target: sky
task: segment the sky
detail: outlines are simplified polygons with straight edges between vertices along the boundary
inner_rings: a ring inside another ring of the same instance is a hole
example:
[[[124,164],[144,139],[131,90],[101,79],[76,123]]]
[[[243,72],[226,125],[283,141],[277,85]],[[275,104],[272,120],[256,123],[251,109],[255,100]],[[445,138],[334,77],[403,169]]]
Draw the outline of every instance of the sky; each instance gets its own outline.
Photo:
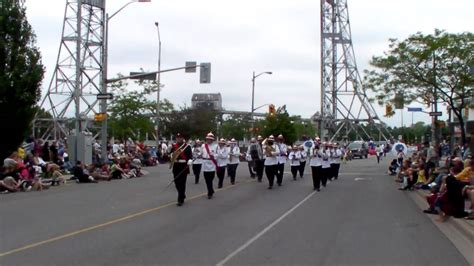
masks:
[[[320,109],[320,0],[241,0],[237,1],[215,0],[151,0],[151,3],[133,3],[110,20],[109,43],[109,79],[119,73],[125,74],[135,70],[156,71],[158,58],[158,40],[155,23],[159,21],[162,46],[161,69],[183,67],[186,61],[208,62],[212,64],[211,84],[199,84],[199,73],[189,74],[182,71],[161,74],[161,82],[165,85],[160,96],[179,106],[190,106],[192,93],[221,93],[225,110],[246,111],[251,110],[252,72],[272,71],[273,75],[263,75],[256,79],[255,94],[255,106],[271,103],[277,106],[286,105],[289,114],[308,118]],[[404,39],[417,32],[428,34],[433,32],[436,27],[453,33],[471,31],[474,24],[474,0],[446,0],[348,0],[349,12],[353,43],[359,72],[370,67],[369,62],[372,56],[380,56],[387,50],[390,38]],[[41,52],[46,71],[43,83],[43,93],[47,90],[56,62],[61,36],[66,0],[26,0],[27,18],[37,36],[37,45]],[[384,108],[374,104],[380,118],[390,126],[400,126],[402,118],[400,110],[391,118],[383,118]],[[107,13],[112,14],[128,2],[127,0],[107,0]],[[414,113],[413,122],[422,121],[430,124],[429,115],[422,113]],[[409,126],[412,122],[412,114],[404,111],[403,124]],[[445,112],[445,106],[440,105],[440,110]],[[414,103],[413,107],[421,107],[427,108]]]

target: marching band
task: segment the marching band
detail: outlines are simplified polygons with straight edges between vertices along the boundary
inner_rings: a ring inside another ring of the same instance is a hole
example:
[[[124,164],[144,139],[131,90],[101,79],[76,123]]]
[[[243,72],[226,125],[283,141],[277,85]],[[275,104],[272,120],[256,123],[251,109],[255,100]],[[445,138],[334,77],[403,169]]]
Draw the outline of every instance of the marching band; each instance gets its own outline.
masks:
[[[282,186],[285,164],[289,161],[292,176],[295,181],[298,175],[303,178],[307,160],[310,166],[314,190],[321,191],[321,187],[326,187],[328,181],[332,181],[338,179],[343,152],[337,143],[321,142],[320,138],[316,137],[300,145],[287,146],[284,142],[284,138],[281,134],[276,138],[272,135],[265,139],[261,136],[252,139],[246,153],[242,154],[236,140],[232,138],[229,142],[222,138],[215,144],[215,136],[211,133],[207,133],[203,145],[200,140],[196,140],[191,148],[191,142],[184,141],[183,137],[179,132],[176,136],[177,141],[173,146],[171,153],[171,165],[173,169],[174,181],[178,194],[178,206],[183,205],[185,197],[186,178],[191,166],[195,179],[195,184],[199,184],[200,174],[202,170],[206,182],[208,199],[212,199],[214,194],[214,177],[218,176],[218,189],[223,187],[226,174],[230,177],[230,182],[233,186],[236,181],[236,173],[242,157],[247,160],[251,179],[256,177],[258,182],[262,182],[264,172],[268,180],[268,189],[272,189],[276,178],[277,186]]]

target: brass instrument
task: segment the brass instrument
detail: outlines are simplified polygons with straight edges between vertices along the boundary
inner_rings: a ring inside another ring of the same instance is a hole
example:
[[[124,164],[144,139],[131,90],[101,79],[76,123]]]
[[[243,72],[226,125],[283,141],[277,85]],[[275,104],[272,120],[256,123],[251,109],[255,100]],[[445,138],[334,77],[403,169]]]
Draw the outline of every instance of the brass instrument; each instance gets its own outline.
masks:
[[[177,159],[186,148],[187,148],[188,144],[185,142],[176,150],[171,154],[170,163],[170,169],[172,168]]]
[[[270,157],[274,156],[272,154],[274,151],[273,147],[269,145],[266,144],[268,143],[266,143],[268,139],[269,138],[265,138],[262,142],[262,146],[266,147],[265,148],[265,155],[266,155]]]

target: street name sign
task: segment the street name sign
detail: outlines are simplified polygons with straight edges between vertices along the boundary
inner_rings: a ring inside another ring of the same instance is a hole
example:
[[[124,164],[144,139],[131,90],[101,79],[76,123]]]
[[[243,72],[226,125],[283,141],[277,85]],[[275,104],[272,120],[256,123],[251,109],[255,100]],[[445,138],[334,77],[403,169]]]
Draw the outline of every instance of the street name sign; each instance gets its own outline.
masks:
[[[433,117],[436,116],[442,116],[442,112],[430,112],[429,115]]]
[[[422,108],[418,107],[408,107],[408,112],[422,112]]]
[[[113,94],[111,93],[100,93],[102,94],[97,94],[97,99],[100,100],[112,100],[113,98]]]

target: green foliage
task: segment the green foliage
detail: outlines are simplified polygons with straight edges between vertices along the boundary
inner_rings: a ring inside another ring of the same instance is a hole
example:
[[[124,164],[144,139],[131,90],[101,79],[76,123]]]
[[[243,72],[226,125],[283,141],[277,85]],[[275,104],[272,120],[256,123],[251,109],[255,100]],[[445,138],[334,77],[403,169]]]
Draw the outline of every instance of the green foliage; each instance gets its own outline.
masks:
[[[290,118],[293,122],[293,126],[294,126],[297,138],[301,139],[304,135],[308,137],[312,137],[316,135],[316,130],[315,126],[306,121],[302,121],[300,116],[291,116]]]
[[[265,120],[261,121],[259,127],[263,129],[261,130],[262,134],[261,134],[264,138],[270,135],[274,135],[275,139],[279,134],[282,134],[285,140],[285,143],[292,145],[298,138],[295,126],[287,111],[283,110],[282,112],[278,112],[274,115],[268,115]]]
[[[249,123],[250,117],[247,115],[231,115],[222,122],[221,129],[221,136],[227,139],[234,138],[237,140],[242,140],[250,135],[248,130],[251,128],[251,123]]]
[[[109,122],[110,135],[119,139],[126,139],[130,137],[137,139],[143,139],[147,133],[151,135],[155,132],[154,127],[154,123],[156,115],[156,101],[149,100],[147,97],[152,91],[153,83],[143,83],[144,90],[128,91],[126,90],[128,84],[124,82],[117,82],[112,85],[112,92],[116,95],[109,109],[110,113]],[[168,119],[161,114],[169,113],[173,109],[173,105],[166,99],[160,102],[160,122],[163,123]]]
[[[212,132],[216,134],[217,130],[217,126],[220,119],[220,114],[216,111],[204,108],[199,108],[195,109],[183,107],[178,111],[173,111],[169,114],[169,118],[164,125],[166,133],[170,135],[173,135],[179,132],[186,138],[190,138],[197,139],[195,138],[203,139],[207,133]]]
[[[395,99],[395,95],[402,95],[403,103],[419,102],[429,106],[434,102],[435,91],[441,101],[449,105],[461,123],[463,144],[465,142],[464,121],[462,117],[463,109],[468,107],[468,101],[474,88],[474,76],[469,73],[469,67],[474,65],[474,34],[468,32],[456,34],[452,34],[439,30],[435,30],[434,34],[423,35],[422,33],[417,33],[402,41],[395,39],[390,39],[389,50],[382,56],[372,57],[371,64],[377,70],[366,71],[365,83],[367,87],[376,93],[375,99],[381,105],[387,102],[400,103],[400,99]]]
[[[430,126],[422,122],[418,122],[411,127],[399,127],[389,128],[390,133],[397,138],[400,134],[404,140],[409,144],[421,143],[422,142],[422,138],[425,137],[425,139],[430,137],[431,131],[431,130]]]
[[[0,122],[2,125],[2,138],[0,138],[0,158],[5,158],[20,145],[27,135],[30,129],[30,125],[36,111],[35,107],[40,97],[41,92],[40,88],[44,73],[44,68],[41,62],[41,56],[39,51],[35,45],[35,36],[31,27],[26,18],[25,8],[17,1],[2,1],[0,8]]]

